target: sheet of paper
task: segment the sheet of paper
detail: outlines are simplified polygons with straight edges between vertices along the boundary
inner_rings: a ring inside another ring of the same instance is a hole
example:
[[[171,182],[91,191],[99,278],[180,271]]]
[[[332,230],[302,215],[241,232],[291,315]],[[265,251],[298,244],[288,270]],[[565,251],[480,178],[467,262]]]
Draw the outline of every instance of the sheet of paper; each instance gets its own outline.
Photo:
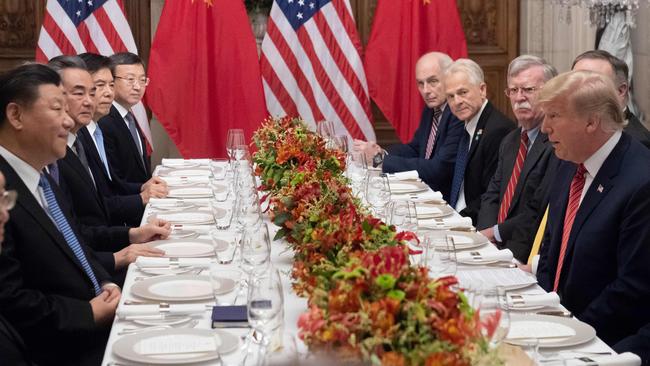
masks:
[[[135,352],[142,355],[173,354],[179,354],[203,352],[213,352],[217,350],[219,340],[215,337],[208,337],[188,335],[174,335],[172,336],[166,336],[154,337],[140,341],[134,345]]]
[[[510,329],[506,338],[511,340],[529,338],[533,337],[538,339],[549,338],[570,337],[576,334],[575,330],[563,324],[537,321],[517,321],[511,323]]]

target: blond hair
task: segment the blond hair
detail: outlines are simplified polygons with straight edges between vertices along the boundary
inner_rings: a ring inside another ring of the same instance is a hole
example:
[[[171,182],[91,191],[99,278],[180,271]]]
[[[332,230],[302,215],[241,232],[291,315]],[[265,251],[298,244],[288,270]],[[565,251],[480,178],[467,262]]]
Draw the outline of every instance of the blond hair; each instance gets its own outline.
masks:
[[[601,120],[606,122],[602,127],[620,131],[626,124],[614,83],[609,77],[590,71],[570,71],[559,75],[546,83],[538,95],[538,103],[544,109],[545,105],[560,100],[567,104],[574,112],[584,116],[598,116]]]

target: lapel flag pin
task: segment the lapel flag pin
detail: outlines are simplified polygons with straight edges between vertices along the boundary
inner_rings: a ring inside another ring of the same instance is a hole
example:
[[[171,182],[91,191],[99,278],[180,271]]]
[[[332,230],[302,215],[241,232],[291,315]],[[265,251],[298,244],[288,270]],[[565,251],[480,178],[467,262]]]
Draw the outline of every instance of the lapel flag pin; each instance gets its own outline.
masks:
[[[597,191],[600,193],[602,193],[604,189],[604,188],[603,186],[599,184],[598,188],[597,186]]]

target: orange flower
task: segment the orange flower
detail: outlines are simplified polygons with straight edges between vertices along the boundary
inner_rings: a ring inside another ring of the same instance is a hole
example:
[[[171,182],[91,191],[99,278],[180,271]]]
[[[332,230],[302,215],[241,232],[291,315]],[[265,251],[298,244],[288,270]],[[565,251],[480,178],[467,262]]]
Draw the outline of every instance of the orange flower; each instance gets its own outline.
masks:
[[[406,364],[404,356],[396,352],[392,351],[391,352],[387,352],[383,354],[381,358],[381,362],[383,366],[403,366]]]

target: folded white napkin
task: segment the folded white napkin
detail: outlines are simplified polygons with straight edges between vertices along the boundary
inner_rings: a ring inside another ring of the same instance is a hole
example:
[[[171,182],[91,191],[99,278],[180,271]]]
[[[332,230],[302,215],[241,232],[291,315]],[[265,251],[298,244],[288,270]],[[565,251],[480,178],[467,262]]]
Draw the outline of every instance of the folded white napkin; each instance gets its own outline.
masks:
[[[398,172],[391,174],[388,175],[389,179],[400,180],[410,180],[419,179],[419,175],[417,171],[418,170],[410,170],[408,171]]]
[[[640,357],[635,354],[628,352],[623,353],[615,355],[603,355],[593,356],[589,355],[588,358],[594,360],[594,365],[603,366],[637,366],[641,365],[641,361]],[[571,359],[566,361],[566,365],[571,366],[586,365],[585,361],[577,359]],[[577,357],[585,357],[585,355],[578,352],[576,354]]]
[[[180,266],[188,266],[204,268],[209,268],[212,261],[208,258],[178,258],[178,260],[172,261],[168,258],[150,257],[146,257],[140,256],[136,259],[135,263],[138,268],[164,267],[168,267],[172,264]]]
[[[172,186],[179,186],[193,184],[208,184],[210,180],[208,176],[189,176],[185,177],[169,176],[160,177],[169,185]]]
[[[204,206],[209,204],[210,199],[206,198],[200,199],[202,198],[181,199],[183,200],[171,198],[150,198],[149,204],[155,207],[169,207],[180,206],[182,207],[188,204]]]
[[[478,251],[462,252],[457,253],[457,260],[460,262],[476,262],[478,263],[492,261],[512,261],[513,257],[513,253],[508,249],[494,251],[494,250],[487,251],[489,250]]]
[[[460,228],[471,228],[473,227],[471,218],[465,217],[455,217],[453,218],[431,219],[419,220],[419,224],[421,227],[437,229]]]
[[[119,307],[116,312],[117,316],[121,319],[129,317],[164,314],[171,315],[185,315],[206,312],[207,308],[205,304],[169,304],[169,308],[162,312],[159,304],[145,304],[143,305],[123,305]]]
[[[426,192],[411,194],[413,193],[403,194],[392,194],[390,199],[397,200],[409,200],[415,202],[438,201],[443,201],[442,193],[435,191],[426,191]]]
[[[546,306],[552,307],[556,307],[560,305],[560,298],[556,292],[549,292],[551,293],[537,294],[509,294],[507,299],[509,307],[515,309],[519,307]]]
[[[200,165],[207,165],[210,163],[210,159],[189,159],[167,158],[163,158],[162,161],[162,165],[164,166],[171,167],[175,167],[179,166],[199,164]]]

